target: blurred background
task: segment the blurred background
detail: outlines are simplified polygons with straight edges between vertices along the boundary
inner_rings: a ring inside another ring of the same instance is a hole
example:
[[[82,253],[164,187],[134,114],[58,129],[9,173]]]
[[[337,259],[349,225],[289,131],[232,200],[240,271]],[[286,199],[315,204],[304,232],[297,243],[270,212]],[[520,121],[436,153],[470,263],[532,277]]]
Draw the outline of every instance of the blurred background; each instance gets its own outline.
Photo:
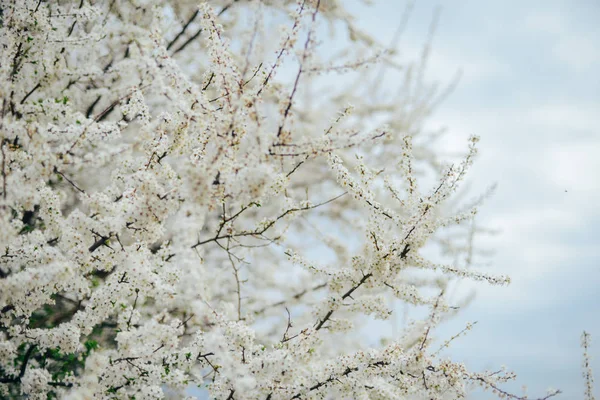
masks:
[[[436,8],[441,10],[426,72],[427,79],[449,83],[459,70],[463,73],[457,87],[429,121],[432,129],[447,126],[448,130],[437,145],[439,149],[448,152],[464,152],[468,135],[480,135],[479,156],[469,174],[470,193],[478,194],[493,182],[498,184],[495,194],[483,206],[477,220],[478,224],[499,230],[498,235],[475,238],[475,245],[496,250],[487,271],[510,275],[513,283],[508,287],[462,284],[462,291],[476,290],[476,301],[437,331],[437,338],[447,339],[462,330],[468,322],[479,321],[467,336],[455,341],[446,353],[456,361],[462,361],[471,369],[496,369],[503,364],[518,374],[517,382],[505,386],[512,393],[521,394],[525,384],[531,398],[540,397],[550,387],[561,389],[563,399],[583,398],[581,334],[584,329],[592,334],[592,362],[598,378],[600,367],[600,171],[600,3],[593,1],[448,1],[420,0],[414,4],[408,24],[398,44],[398,59],[419,58]],[[363,28],[379,39],[394,36],[406,5],[405,1],[376,1],[368,7],[356,0],[345,4]],[[367,329],[375,337],[385,331],[389,335],[395,328],[388,322],[371,324]],[[471,398],[487,398],[491,396],[476,392]]]

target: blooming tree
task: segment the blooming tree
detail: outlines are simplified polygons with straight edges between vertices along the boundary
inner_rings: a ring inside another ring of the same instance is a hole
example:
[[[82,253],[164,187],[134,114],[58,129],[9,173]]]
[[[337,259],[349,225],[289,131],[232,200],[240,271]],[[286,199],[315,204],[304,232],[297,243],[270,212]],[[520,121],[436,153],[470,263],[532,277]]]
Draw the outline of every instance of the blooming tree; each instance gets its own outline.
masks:
[[[215,399],[401,398],[460,399],[476,384],[506,397],[521,398],[500,389],[514,374],[503,370],[475,372],[441,356],[433,341],[433,328],[461,306],[446,295],[449,282],[461,278],[503,286],[510,279],[471,269],[473,221],[480,200],[460,206],[452,201],[476,153],[477,137],[470,138],[463,160],[442,166],[430,145],[438,133],[425,130],[423,123],[445,93],[424,82],[422,72],[428,49],[418,63],[398,66],[391,52],[360,29],[339,0],[219,1],[199,5],[193,1],[143,0],[13,1],[0,4],[1,184],[0,209],[0,397],[149,399],[190,395],[190,387],[200,387]],[[405,324],[402,332],[377,346],[360,338],[365,317],[390,319],[393,301],[427,307],[429,317]],[[338,54],[326,54],[321,41],[328,26],[347,38]],[[379,85],[385,70],[402,68],[404,78],[394,94]],[[452,256],[453,264],[430,260],[422,249],[430,242]],[[440,172],[434,185],[424,185],[421,174],[426,169]]]

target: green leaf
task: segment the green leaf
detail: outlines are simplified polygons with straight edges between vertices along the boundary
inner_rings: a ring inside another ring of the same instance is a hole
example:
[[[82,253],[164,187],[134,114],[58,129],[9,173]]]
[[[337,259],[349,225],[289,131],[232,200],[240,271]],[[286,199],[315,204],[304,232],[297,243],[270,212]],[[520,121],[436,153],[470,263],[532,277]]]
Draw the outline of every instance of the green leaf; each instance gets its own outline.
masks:
[[[84,345],[86,348],[88,353],[93,350],[96,350],[98,347],[98,342],[94,340],[87,340],[84,344]]]

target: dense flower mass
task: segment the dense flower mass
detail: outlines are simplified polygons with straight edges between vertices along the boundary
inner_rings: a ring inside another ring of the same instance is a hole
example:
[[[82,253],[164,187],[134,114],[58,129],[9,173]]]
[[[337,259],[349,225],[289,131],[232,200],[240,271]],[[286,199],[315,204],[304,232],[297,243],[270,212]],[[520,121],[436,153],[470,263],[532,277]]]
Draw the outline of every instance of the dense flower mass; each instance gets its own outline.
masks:
[[[0,398],[130,399],[177,398],[199,392],[216,399],[462,399],[474,385],[514,398],[500,387],[515,376],[506,370],[474,372],[441,356],[437,346],[432,347],[434,326],[460,308],[446,293],[449,282],[460,277],[503,286],[510,279],[470,268],[473,251],[468,240],[479,201],[457,207],[454,197],[475,156],[477,137],[471,139],[463,160],[443,166],[429,146],[437,134],[424,130],[424,121],[445,93],[422,81],[423,62],[397,66],[391,52],[360,29],[339,0],[261,1],[218,0],[198,5],[195,1],[153,0],[69,1],[9,0],[0,4],[0,158]],[[389,319],[396,301],[428,308],[429,317],[406,324],[402,333],[373,348],[359,337],[366,316]],[[327,26],[345,38],[346,47],[337,55],[322,51]],[[386,70],[404,71],[404,79],[392,95],[378,84]],[[442,249],[454,263],[430,260],[423,249],[429,242]],[[425,169],[439,173],[434,184],[428,187],[421,178]]]

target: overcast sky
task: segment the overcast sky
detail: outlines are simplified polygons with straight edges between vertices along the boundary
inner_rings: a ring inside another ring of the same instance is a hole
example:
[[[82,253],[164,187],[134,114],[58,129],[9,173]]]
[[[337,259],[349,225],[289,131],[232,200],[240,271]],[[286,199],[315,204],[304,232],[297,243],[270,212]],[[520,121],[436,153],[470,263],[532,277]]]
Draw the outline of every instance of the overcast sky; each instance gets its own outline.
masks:
[[[459,68],[463,71],[460,85],[432,118],[432,126],[444,125],[450,129],[442,145],[461,151],[469,134],[481,135],[480,157],[471,171],[472,187],[482,189],[492,182],[498,182],[496,194],[483,208],[479,221],[488,226],[500,229],[501,233],[481,244],[495,248],[492,271],[511,275],[513,282],[508,288],[479,287],[476,302],[437,333],[448,337],[461,330],[468,320],[480,322],[467,337],[455,342],[450,353],[455,360],[462,360],[471,368],[495,368],[504,364],[518,374],[518,383],[507,386],[519,394],[521,385],[527,384],[531,398],[544,394],[548,387],[563,389],[562,399],[583,398],[582,353],[579,346],[581,332],[586,328],[592,335],[592,363],[600,372],[600,207],[600,4],[594,1],[532,1],[418,0],[399,49],[414,55],[423,45],[435,6],[443,5],[427,76],[447,82]],[[351,0],[347,5],[360,16],[359,23],[377,37],[391,37],[398,24],[405,1],[378,1],[368,9]]]

